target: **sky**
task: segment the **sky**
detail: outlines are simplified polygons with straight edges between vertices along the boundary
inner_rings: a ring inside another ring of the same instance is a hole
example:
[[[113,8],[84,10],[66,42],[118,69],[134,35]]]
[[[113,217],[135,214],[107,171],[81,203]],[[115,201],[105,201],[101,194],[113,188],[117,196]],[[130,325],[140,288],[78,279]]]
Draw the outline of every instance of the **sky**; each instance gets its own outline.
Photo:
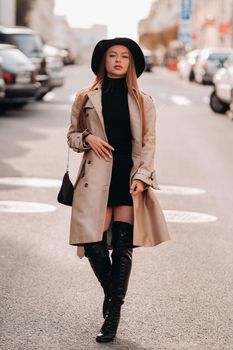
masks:
[[[76,0],[55,0],[55,14],[60,15],[65,15],[71,27],[89,27],[95,24],[103,24],[108,26],[108,38],[112,38],[118,36],[126,36],[138,41],[137,26],[138,21],[148,16],[151,4],[155,1],[151,0],[84,0],[80,1]]]

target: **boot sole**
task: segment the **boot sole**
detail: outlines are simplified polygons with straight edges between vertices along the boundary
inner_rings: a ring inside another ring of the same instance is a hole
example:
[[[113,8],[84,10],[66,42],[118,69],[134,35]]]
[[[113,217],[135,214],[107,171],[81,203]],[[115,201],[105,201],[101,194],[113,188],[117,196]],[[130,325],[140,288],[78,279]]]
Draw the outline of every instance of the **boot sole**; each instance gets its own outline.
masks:
[[[110,338],[103,339],[96,337],[96,341],[99,342],[104,343],[113,341],[115,339],[115,335],[114,337]]]

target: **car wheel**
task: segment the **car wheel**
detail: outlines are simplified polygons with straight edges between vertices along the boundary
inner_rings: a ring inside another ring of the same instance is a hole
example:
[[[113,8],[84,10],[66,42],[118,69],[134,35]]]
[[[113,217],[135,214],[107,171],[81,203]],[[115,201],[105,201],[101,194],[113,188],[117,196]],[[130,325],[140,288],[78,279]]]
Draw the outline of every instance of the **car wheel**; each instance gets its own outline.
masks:
[[[7,107],[5,105],[1,105],[0,103],[0,113],[4,113],[6,111]]]
[[[12,104],[12,107],[15,109],[21,109],[28,104],[26,103],[28,102],[20,102]]]
[[[46,92],[40,93],[36,98],[37,101],[42,101],[44,96],[49,92],[47,90]]]
[[[195,77],[194,72],[195,71],[191,70],[189,76],[189,81],[191,82],[195,80]]]
[[[210,106],[212,110],[216,113],[222,114],[226,113],[229,109],[230,108],[229,104],[227,104],[223,102],[217,97],[216,92],[215,90],[211,93],[210,98]]]

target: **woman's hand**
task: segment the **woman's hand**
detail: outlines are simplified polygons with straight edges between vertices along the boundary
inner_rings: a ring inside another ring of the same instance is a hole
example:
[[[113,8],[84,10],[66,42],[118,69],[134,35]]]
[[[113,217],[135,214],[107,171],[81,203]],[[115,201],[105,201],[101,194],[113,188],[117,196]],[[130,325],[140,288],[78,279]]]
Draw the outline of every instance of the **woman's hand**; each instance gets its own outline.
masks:
[[[136,195],[139,193],[144,191],[144,182],[140,180],[133,180],[130,188],[130,192],[131,194]]]
[[[91,147],[100,159],[104,159],[107,160],[107,157],[112,158],[112,150],[114,150],[114,148],[106,142],[99,137],[91,134],[88,134],[90,135],[86,136],[85,140]]]

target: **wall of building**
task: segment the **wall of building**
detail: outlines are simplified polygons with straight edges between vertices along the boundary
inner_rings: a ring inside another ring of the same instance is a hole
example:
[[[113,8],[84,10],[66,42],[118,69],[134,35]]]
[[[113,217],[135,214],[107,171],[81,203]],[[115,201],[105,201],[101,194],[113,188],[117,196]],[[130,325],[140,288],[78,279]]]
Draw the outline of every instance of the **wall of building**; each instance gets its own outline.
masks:
[[[215,47],[219,46],[226,47],[233,46],[233,37],[232,33],[233,17],[233,0],[193,0],[192,29],[192,41],[191,48]],[[148,17],[140,21],[138,27],[139,40],[141,44],[147,48],[152,49],[168,46],[169,42],[178,38],[177,36],[180,22],[180,0],[156,0],[152,5]]]
[[[14,26],[15,24],[16,5],[16,0],[0,0],[0,25],[7,26]]]
[[[90,60],[93,49],[97,42],[103,39],[107,38],[107,26],[103,25],[98,25],[96,24],[89,28],[73,28],[73,30],[75,34],[78,46],[80,48],[79,57],[79,62],[82,63],[86,63],[90,64]]]

